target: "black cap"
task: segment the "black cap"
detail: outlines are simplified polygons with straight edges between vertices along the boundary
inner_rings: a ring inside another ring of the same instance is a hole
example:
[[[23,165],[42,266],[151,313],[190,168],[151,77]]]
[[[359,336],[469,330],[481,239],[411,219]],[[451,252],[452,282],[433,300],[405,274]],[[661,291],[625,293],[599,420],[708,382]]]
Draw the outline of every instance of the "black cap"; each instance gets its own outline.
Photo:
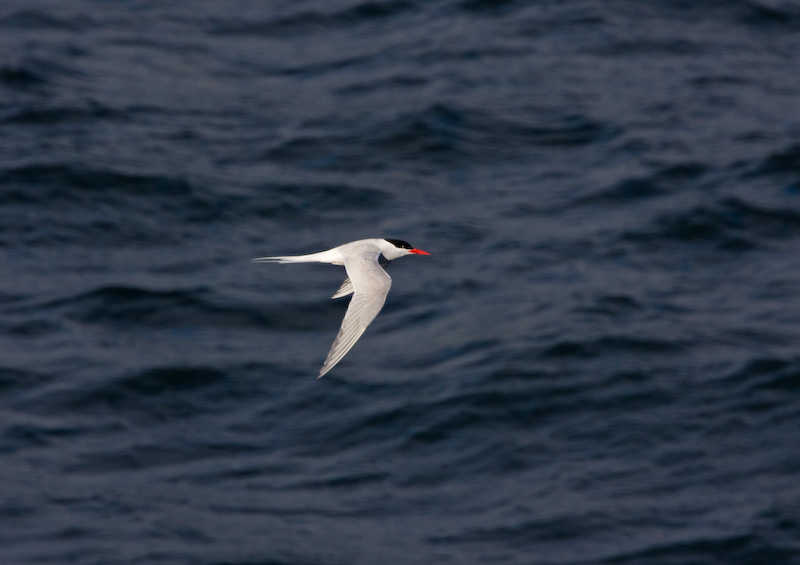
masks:
[[[390,239],[386,238],[385,240],[392,244],[396,247],[404,249],[414,249],[410,244],[404,241],[396,239]]]

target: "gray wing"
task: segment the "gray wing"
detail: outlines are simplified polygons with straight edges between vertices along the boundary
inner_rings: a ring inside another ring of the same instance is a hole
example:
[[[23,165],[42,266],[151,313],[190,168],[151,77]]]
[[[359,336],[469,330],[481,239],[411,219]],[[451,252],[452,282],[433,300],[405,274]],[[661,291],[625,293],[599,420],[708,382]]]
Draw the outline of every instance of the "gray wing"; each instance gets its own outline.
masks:
[[[344,280],[344,281],[340,287],[337,291],[331,298],[334,299],[344,297],[349,295],[354,292],[352,284],[349,277]]]
[[[344,262],[349,277],[337,295],[349,284],[352,289],[353,295],[336,338],[331,348],[320,372],[319,377],[331,370],[350,350],[383,307],[391,285],[391,279],[385,271],[373,258],[365,257],[355,257]]]
[[[353,287],[349,277],[344,280],[337,292],[330,298],[335,299],[347,296],[353,293]],[[385,270],[392,262],[388,260],[381,256],[379,263]]]

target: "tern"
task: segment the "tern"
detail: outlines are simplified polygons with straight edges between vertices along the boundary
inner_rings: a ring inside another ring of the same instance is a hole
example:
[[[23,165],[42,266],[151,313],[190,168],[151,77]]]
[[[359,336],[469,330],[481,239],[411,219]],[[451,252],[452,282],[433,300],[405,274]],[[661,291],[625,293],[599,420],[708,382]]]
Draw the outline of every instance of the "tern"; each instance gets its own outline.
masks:
[[[429,253],[415,248],[405,241],[394,239],[371,238],[350,242],[325,251],[297,256],[279,256],[255,258],[252,262],[298,263],[316,262],[344,266],[348,277],[331,299],[353,295],[338,333],[320,371],[318,378],[330,371],[348,352],[354,345],[383,307],[391,285],[391,279],[384,269],[392,261],[408,254],[429,255]]]

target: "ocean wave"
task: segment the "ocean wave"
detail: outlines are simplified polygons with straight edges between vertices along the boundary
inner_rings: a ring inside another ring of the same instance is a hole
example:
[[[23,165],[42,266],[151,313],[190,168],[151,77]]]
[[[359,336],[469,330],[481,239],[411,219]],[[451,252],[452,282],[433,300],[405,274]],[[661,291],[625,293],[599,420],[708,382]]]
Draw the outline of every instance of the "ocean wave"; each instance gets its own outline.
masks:
[[[368,170],[380,170],[398,159],[415,163],[440,164],[463,162],[486,162],[523,158],[532,148],[541,147],[586,145],[608,139],[616,134],[614,129],[580,115],[551,116],[540,124],[533,121],[506,120],[482,111],[438,104],[420,111],[400,116],[378,126],[370,126],[370,130],[351,135],[299,135],[280,144],[265,155],[268,159],[314,169],[343,171]]]
[[[91,104],[86,107],[61,107],[27,108],[5,115],[0,122],[7,124],[45,125],[52,125],[68,123],[85,123],[103,120],[124,119],[127,114],[98,104]],[[10,171],[11,176],[24,177],[27,171],[23,170]],[[32,177],[35,173],[35,167],[31,167],[27,172]],[[70,176],[75,177],[80,176],[74,171]],[[44,176],[45,171],[38,171]]]
[[[207,27],[210,33],[223,36],[232,35],[238,36],[251,35],[268,38],[292,36],[301,36],[339,28],[356,26],[395,16],[413,9],[413,4],[405,1],[390,0],[388,1],[370,1],[358,3],[343,9],[335,6],[327,10],[318,10],[301,7],[296,11],[257,21],[251,19],[217,18]]]
[[[795,144],[784,149],[770,154],[763,159],[747,177],[752,176],[789,174],[795,176],[800,168],[800,144]]]
[[[602,188],[590,194],[582,196],[569,205],[623,205],[627,204],[636,205],[642,200],[671,194],[684,189],[688,185],[696,185],[710,169],[701,163],[688,162],[671,165],[661,168],[646,176],[626,178],[622,179],[607,187]]]
[[[7,189],[0,210],[7,219],[0,234],[0,240],[7,243],[24,241],[28,245],[87,244],[112,246],[122,244],[167,244],[182,240],[191,230],[178,233],[171,227],[172,223],[182,224],[213,221],[220,209],[185,179],[59,164],[17,166],[0,172],[0,180]],[[173,220],[155,221],[165,215],[173,215]]]
[[[246,304],[239,304],[204,287],[191,289],[157,290],[133,286],[110,285],[44,302],[32,302],[25,306],[7,309],[7,313],[22,314],[33,311],[48,317],[42,322],[47,326],[57,324],[57,320],[66,320],[90,326],[100,326],[138,328],[184,328],[217,327],[257,329],[261,331],[299,331],[318,327],[320,320],[320,307],[315,304],[298,304],[262,305],[254,309]],[[336,308],[332,302],[328,307]]]
[[[671,211],[660,213],[649,229],[643,231],[625,230],[624,239],[642,242],[705,242],[713,244],[722,250],[741,251],[768,245],[770,241],[781,241],[800,236],[800,215],[793,210],[777,209],[751,203],[737,197],[723,197],[712,204],[695,206],[688,209]]]
[[[20,30],[61,31],[80,32],[97,24],[91,17],[84,14],[73,17],[60,17],[50,11],[45,11],[33,9],[25,9],[13,12],[0,18],[0,28]]]

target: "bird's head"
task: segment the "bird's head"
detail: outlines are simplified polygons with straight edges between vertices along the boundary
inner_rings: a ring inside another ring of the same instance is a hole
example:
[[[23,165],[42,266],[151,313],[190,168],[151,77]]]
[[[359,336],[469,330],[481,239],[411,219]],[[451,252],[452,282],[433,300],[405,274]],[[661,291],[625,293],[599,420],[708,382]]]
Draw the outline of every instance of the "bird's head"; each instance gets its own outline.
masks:
[[[402,240],[392,239],[384,239],[391,245],[383,246],[382,253],[386,259],[391,260],[410,254],[425,255],[431,255],[427,252],[415,248],[408,243]]]

